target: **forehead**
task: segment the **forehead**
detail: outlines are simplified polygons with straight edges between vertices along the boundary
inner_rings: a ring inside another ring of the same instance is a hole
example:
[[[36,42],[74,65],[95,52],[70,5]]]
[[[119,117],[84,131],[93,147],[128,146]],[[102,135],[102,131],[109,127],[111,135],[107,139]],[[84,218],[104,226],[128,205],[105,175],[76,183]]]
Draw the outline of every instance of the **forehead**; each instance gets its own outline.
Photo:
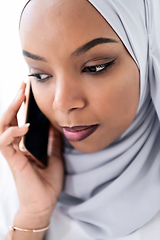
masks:
[[[92,5],[86,0],[46,0],[48,1],[40,0],[31,0],[24,11],[22,16],[20,28],[20,35],[22,46],[26,48],[32,43],[32,47],[35,42],[44,45],[44,42],[48,44],[48,46],[56,44],[61,45],[62,43],[69,48],[71,47],[72,49],[76,48],[78,44],[81,45],[90,40],[99,37],[110,37],[116,40],[120,39],[106,21]]]

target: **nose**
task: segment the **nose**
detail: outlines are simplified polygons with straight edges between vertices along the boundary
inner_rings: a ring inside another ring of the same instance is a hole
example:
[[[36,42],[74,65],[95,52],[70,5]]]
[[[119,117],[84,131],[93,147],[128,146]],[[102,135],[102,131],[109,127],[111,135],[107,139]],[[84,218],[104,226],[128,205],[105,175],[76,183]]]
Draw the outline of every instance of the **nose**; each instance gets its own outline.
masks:
[[[80,84],[76,84],[76,80],[74,81],[71,80],[71,78],[68,80],[65,78],[62,79],[58,79],[56,85],[55,93],[53,102],[52,106],[54,110],[57,110],[63,112],[68,112],[72,110],[78,109],[82,109],[86,106],[86,102],[87,102],[83,91],[81,86],[78,85]]]

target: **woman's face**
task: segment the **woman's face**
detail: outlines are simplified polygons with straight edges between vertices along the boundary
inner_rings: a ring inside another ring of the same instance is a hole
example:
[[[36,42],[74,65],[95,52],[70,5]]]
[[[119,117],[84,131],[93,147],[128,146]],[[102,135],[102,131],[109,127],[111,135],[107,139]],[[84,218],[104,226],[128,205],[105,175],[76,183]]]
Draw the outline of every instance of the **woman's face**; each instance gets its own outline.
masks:
[[[39,0],[31,0],[23,13],[20,30],[20,36],[24,56],[29,68],[30,79],[37,104],[50,121],[60,132],[64,133],[73,147],[82,152],[96,152],[106,147],[123,134],[132,122],[136,114],[139,101],[139,72],[138,68],[119,38],[110,26],[91,4],[86,0],[53,0],[49,1]]]

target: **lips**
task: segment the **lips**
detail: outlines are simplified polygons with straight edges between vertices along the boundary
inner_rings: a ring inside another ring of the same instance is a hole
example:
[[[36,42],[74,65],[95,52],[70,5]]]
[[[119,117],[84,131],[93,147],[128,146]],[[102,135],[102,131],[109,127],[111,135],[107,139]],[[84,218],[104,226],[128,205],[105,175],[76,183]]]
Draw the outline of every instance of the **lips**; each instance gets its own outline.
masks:
[[[83,126],[76,126],[71,128],[67,127],[62,127],[63,131],[64,134],[66,138],[70,141],[79,141],[83,140],[89,136],[93,133],[95,132],[98,127],[98,123],[97,125]]]

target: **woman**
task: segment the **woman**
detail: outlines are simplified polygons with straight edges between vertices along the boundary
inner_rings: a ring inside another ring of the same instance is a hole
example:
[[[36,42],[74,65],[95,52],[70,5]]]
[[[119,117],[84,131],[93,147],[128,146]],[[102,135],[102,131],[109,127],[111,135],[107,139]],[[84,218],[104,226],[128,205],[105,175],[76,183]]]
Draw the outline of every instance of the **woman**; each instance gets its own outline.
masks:
[[[159,107],[160,89],[158,80],[160,73],[158,60],[160,55],[159,42],[160,36],[158,28],[158,19],[160,15],[160,4],[158,0],[153,1],[133,0],[89,0],[46,1],[40,0],[32,0],[27,2],[21,17],[20,28],[20,37],[24,56],[29,68],[29,76],[36,101],[39,107],[51,123],[49,142],[49,166],[44,170],[39,169],[24,156],[19,149],[20,138],[28,132],[29,124],[18,128],[16,116],[18,110],[25,98],[25,86],[23,82],[16,98],[9,108],[2,117],[0,125],[0,148],[10,167],[15,180],[20,204],[11,229],[6,239],[38,239],[42,240],[51,220],[51,225],[45,239],[103,239],[135,239],[159,239],[160,231],[156,226],[160,219],[160,157],[159,142],[160,138],[159,123],[160,112]],[[63,171],[62,154],[65,162],[65,180],[63,185]],[[61,230],[72,228],[68,236]],[[64,139],[64,151],[62,151],[62,145],[61,134]],[[148,237],[148,228],[153,230]],[[59,226],[60,232],[56,233]]]

